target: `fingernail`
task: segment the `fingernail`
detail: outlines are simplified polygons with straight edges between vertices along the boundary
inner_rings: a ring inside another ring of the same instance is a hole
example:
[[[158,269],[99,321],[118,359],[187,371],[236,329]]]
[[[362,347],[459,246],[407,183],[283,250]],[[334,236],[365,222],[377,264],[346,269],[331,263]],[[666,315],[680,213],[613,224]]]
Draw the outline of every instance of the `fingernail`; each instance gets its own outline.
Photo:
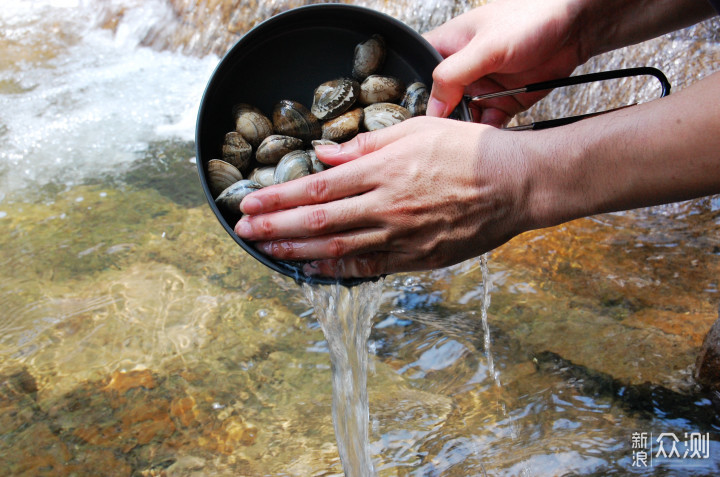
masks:
[[[261,208],[261,202],[256,198],[250,196],[246,196],[241,202],[240,206],[240,210],[243,214],[247,214],[251,215],[255,214],[259,212]]]
[[[264,253],[268,255],[270,255],[272,251],[272,243],[270,242],[263,242],[261,243],[257,243],[256,246]]]
[[[303,273],[307,276],[315,276],[320,274],[320,270],[319,270],[317,262],[312,262],[305,264],[303,267]]]
[[[426,112],[426,116],[440,117],[444,117],[445,113],[446,105],[445,103],[433,97],[432,96],[429,100]]]
[[[329,144],[327,145],[319,145],[315,146],[315,153],[323,155],[332,155],[340,153],[341,149],[341,144]]]
[[[248,238],[252,236],[252,227],[248,220],[242,219],[236,224],[235,231],[236,234],[241,237]]]

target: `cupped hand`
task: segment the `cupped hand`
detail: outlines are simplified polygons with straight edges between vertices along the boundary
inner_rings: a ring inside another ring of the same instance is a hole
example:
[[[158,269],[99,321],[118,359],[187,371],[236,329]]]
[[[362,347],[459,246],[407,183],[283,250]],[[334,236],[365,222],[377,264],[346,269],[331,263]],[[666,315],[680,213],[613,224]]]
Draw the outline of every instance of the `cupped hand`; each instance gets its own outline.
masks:
[[[245,215],[234,228],[239,237],[255,242],[258,249],[278,260],[313,260],[304,267],[305,274],[341,277],[370,277],[394,272],[431,269],[456,263],[494,248],[524,230],[528,168],[519,166],[519,154],[515,154],[517,134],[481,125],[437,118],[418,117],[389,128],[359,135],[343,145],[316,147],[316,153],[322,161],[337,167],[283,184],[267,187],[246,197],[240,206]]]
[[[477,95],[520,87],[531,83],[568,76],[580,64],[589,58],[579,33],[581,26],[577,19],[580,14],[575,2],[564,0],[498,0],[456,17],[434,30],[425,34],[426,38],[445,59],[434,69],[432,90],[427,115],[445,117],[450,114],[465,94]],[[503,126],[517,113],[526,109],[548,93],[539,92],[486,100],[478,112],[473,111],[476,121],[496,126]]]

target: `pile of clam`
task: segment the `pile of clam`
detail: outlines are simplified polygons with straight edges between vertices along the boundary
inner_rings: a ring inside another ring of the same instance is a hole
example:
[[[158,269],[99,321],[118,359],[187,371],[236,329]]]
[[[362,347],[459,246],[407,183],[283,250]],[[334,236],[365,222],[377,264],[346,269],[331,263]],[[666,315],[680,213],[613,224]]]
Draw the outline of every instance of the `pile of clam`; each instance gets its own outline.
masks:
[[[310,109],[296,101],[284,99],[275,104],[271,119],[256,107],[243,103],[235,105],[232,112],[236,129],[226,134],[222,148],[222,159],[209,160],[207,172],[208,183],[217,204],[224,212],[239,214],[239,204],[246,195],[265,186],[281,183],[324,170],[327,166],[317,159],[313,147],[318,144],[344,142],[364,131],[371,131],[396,124],[413,116],[425,114],[428,98],[427,86],[417,81],[406,88],[399,78],[377,74],[385,61],[386,49],[384,39],[379,35],[374,35],[368,40],[357,45],[354,52],[352,78],[333,79],[316,87]]]

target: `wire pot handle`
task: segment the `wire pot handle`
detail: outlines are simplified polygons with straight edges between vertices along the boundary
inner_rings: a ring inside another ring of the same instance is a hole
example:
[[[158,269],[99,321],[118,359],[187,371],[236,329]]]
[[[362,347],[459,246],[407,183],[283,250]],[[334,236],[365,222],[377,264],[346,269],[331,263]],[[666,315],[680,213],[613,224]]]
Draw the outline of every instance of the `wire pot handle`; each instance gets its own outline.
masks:
[[[597,72],[529,84],[518,88],[474,96],[464,96],[469,103],[479,102],[483,100],[519,94],[546,90],[575,85],[628,77],[649,75],[654,77],[661,83],[661,97],[667,96],[670,92],[671,86],[663,72],[656,68],[646,66]],[[617,108],[610,110],[537,122],[528,125],[506,128],[512,130],[545,129],[572,123],[586,118],[623,108]]]

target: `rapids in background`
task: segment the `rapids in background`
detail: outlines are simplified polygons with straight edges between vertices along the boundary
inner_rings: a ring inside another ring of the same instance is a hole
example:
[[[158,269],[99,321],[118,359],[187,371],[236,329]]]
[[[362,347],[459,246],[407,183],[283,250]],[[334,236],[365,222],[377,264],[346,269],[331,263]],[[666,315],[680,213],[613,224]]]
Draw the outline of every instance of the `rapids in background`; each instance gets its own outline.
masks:
[[[196,112],[204,87],[221,55],[258,21],[305,2],[153,0],[13,0],[0,9],[0,301],[0,474],[15,475],[331,475],[341,472],[331,418],[331,382],[327,343],[299,287],[248,257],[223,231],[206,203],[197,180],[193,140]],[[389,276],[370,338],[370,442],[374,466],[379,475],[689,475],[720,473],[719,423],[708,396],[699,391],[691,376],[702,339],[717,316],[720,243],[720,200],[712,198],[585,219],[518,237],[489,255],[489,280],[483,284],[480,258],[434,272]],[[719,21],[713,21],[592,60],[577,72],[646,65],[663,69],[676,91],[711,73],[720,64]],[[622,81],[554,92],[517,121],[539,120],[611,107],[658,96],[654,83]],[[633,468],[633,432],[709,435],[709,458],[656,460],[650,468]],[[476,5],[472,2],[403,0],[355,2],[390,14],[423,32]],[[490,369],[481,322],[482,304],[488,296],[494,372]]]

